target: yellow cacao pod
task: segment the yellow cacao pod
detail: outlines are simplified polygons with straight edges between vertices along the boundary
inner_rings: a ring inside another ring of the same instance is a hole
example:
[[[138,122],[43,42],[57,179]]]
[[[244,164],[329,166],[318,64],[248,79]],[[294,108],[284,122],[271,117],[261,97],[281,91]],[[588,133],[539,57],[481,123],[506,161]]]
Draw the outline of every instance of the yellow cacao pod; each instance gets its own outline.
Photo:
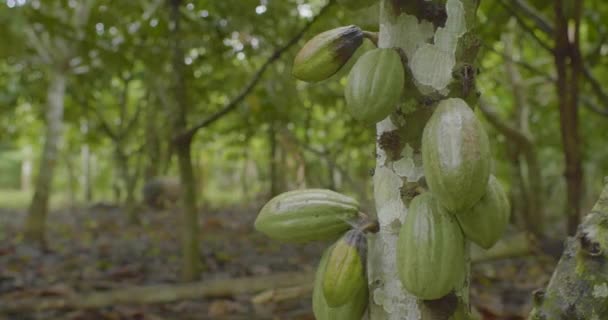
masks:
[[[324,253],[319,264],[315,277],[312,302],[313,306],[313,310],[316,320],[360,320],[364,314],[368,304],[368,289],[367,285],[360,287],[353,296],[350,301],[339,307],[332,307],[328,305],[323,292],[323,280],[331,250],[330,246]]]
[[[367,243],[364,233],[359,230],[350,230],[341,238],[336,242],[331,251],[326,268],[323,281],[323,292],[328,305],[332,307],[339,307],[350,301],[355,294],[360,290],[360,287],[367,286],[365,266],[365,260]]]
[[[351,57],[362,43],[363,39],[363,33],[361,29],[355,25],[351,25],[333,29],[319,34],[307,42],[296,55],[292,71],[294,77],[301,80],[311,82],[316,82],[324,80],[335,74]]]

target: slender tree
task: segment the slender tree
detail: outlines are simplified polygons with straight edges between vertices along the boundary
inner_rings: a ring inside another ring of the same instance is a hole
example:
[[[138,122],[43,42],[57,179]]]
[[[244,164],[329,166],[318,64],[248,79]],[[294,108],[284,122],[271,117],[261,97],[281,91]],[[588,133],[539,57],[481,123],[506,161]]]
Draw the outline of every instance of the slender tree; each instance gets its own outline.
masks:
[[[64,99],[69,75],[71,71],[70,60],[75,53],[74,44],[60,36],[47,33],[40,34],[29,25],[25,31],[30,46],[35,49],[40,59],[46,67],[49,82],[45,114],[46,124],[45,141],[39,166],[34,195],[29,208],[24,230],[25,238],[31,243],[41,247],[45,246],[45,227],[53,179],[55,165],[58,161],[59,150],[61,139],[64,109]],[[64,13],[54,12],[59,16],[68,16],[66,23],[75,30],[76,34],[82,35],[84,26],[88,20],[89,14],[95,0],[89,0],[78,3],[71,16]],[[61,8],[54,10],[66,10]]]

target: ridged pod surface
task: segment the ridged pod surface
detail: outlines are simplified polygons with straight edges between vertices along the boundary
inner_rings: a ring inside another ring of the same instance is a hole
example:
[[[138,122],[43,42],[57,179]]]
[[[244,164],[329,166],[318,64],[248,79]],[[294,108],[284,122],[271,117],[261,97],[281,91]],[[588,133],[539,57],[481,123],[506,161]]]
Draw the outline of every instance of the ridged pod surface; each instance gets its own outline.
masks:
[[[323,281],[323,293],[328,305],[332,307],[339,307],[351,300],[354,295],[359,291],[360,287],[367,285],[365,270],[365,259],[367,243],[364,233],[359,230],[350,230],[335,243],[328,259]]]
[[[495,177],[491,174],[485,194],[471,209],[457,215],[457,218],[466,237],[485,249],[489,249],[499,240],[507,226],[509,221],[510,211],[510,206],[508,198],[503,188]]]
[[[313,310],[316,320],[357,320],[361,319],[367,308],[368,302],[368,289],[367,285],[360,287],[349,301],[340,307],[332,307],[328,305],[323,292],[323,282],[324,276],[332,247],[325,250],[320,262],[315,276],[315,280],[313,292],[313,298],[312,302],[313,306]]]
[[[442,297],[463,284],[465,273],[464,237],[455,217],[444,209],[441,204],[428,192],[414,198],[410,204],[407,215],[399,233],[397,248],[397,263],[399,276],[403,286],[406,290],[419,298],[426,300],[434,300]]]
[[[463,99],[451,98],[440,102],[424,129],[422,141],[422,155],[425,178],[429,188],[436,198],[451,212],[461,212],[472,207],[484,195],[490,173],[491,156],[488,137],[482,125]]]
[[[324,80],[336,73],[350,58],[362,43],[363,39],[363,33],[361,29],[354,25],[349,25],[326,31],[317,35],[307,42],[296,55],[292,71],[294,77],[301,80],[311,82],[316,82]]]
[[[346,104],[350,114],[356,119],[363,122],[371,124],[382,120],[392,113],[396,109],[402,93],[404,85],[404,71],[400,56],[394,49],[382,48],[377,48],[367,52],[359,58],[351,70],[349,74],[345,91]]]
[[[310,241],[334,239],[338,237],[351,227],[349,223],[358,217],[359,205],[356,200],[342,194],[326,189],[306,189],[286,192],[275,197],[265,204],[261,210],[255,222],[255,229],[274,239],[289,242],[306,242]]]

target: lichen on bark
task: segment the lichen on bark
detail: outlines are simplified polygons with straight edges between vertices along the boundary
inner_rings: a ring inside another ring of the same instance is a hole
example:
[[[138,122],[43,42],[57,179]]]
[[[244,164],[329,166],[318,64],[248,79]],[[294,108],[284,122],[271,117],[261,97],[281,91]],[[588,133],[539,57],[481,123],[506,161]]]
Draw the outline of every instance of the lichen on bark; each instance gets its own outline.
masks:
[[[537,290],[534,295],[535,306],[529,316],[529,320],[572,319],[599,320],[608,318],[608,178],[607,183],[595,205],[579,227],[576,236],[568,239],[566,243],[566,248],[546,289]]]

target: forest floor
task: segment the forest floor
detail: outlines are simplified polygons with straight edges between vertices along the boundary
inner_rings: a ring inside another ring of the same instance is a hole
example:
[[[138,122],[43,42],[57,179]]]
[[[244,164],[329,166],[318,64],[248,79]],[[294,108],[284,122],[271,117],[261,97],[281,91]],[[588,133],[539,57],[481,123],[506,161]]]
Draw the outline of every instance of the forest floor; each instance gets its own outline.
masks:
[[[141,211],[142,223],[138,226],[128,225],[122,211],[110,205],[97,205],[88,208],[52,211],[48,219],[48,251],[41,252],[24,245],[19,231],[25,214],[23,210],[0,209],[0,304],[27,298],[49,297],[124,288],[136,285],[167,284],[177,283],[179,259],[179,237],[176,217],[169,211]],[[327,244],[292,245],[280,244],[254,231],[252,227],[259,205],[208,210],[201,214],[201,254],[204,266],[202,280],[228,279],[237,277],[260,276],[289,271],[313,272],[323,249]],[[278,319],[301,320],[313,319],[309,294],[262,307],[251,302],[252,295],[240,294],[223,298],[180,301],[172,303],[138,306],[115,306],[89,310],[58,310],[0,315],[0,320],[34,320],[43,319],[88,320],[235,319]],[[554,266],[553,260],[534,256],[475,264],[473,268],[472,304],[488,320],[524,319],[529,311],[532,291],[546,285]]]

